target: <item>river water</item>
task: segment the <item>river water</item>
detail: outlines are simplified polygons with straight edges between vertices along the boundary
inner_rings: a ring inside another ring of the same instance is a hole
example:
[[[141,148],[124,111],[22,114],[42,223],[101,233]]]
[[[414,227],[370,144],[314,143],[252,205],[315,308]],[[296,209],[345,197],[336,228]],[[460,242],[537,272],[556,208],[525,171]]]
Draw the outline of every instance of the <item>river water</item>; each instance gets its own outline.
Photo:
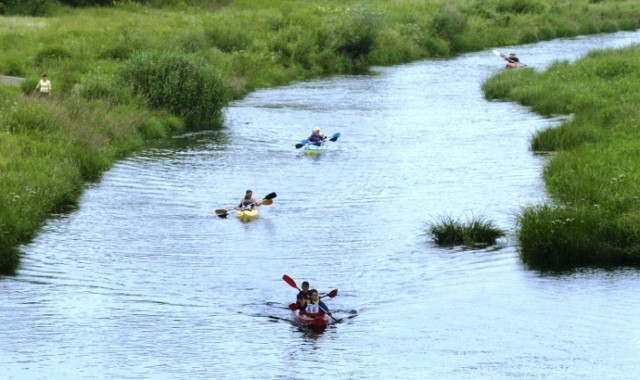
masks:
[[[512,238],[515,217],[522,207],[543,202],[546,198],[541,172],[547,158],[528,151],[528,141],[535,130],[557,123],[557,119],[541,117],[516,104],[484,101],[479,85],[505,63],[488,50],[445,60],[425,61],[374,70],[372,75],[334,77],[256,92],[227,108],[224,130],[187,134],[116,164],[99,182],[88,186],[76,211],[51,219],[32,243],[24,247],[23,263],[17,275],[0,279],[0,368],[7,379],[305,379],[311,377],[342,379],[513,379],[631,379],[640,373],[639,274],[638,270],[585,270],[559,276],[530,271],[521,264]],[[429,224],[445,216],[463,220],[481,216],[509,232],[495,247],[473,250],[436,247],[426,232]],[[640,32],[627,32],[518,46],[517,52],[523,62],[540,71],[555,59],[574,60],[593,48],[625,46],[640,41]],[[323,292],[338,288],[338,296],[325,301],[339,321],[321,334],[301,330],[291,322],[287,307],[297,292],[281,279],[284,273]],[[273,204],[261,207],[261,217],[250,223],[216,217],[214,209],[232,207],[250,187],[259,198],[274,190],[278,195]],[[342,135],[323,156],[307,157],[294,147],[315,126]]]

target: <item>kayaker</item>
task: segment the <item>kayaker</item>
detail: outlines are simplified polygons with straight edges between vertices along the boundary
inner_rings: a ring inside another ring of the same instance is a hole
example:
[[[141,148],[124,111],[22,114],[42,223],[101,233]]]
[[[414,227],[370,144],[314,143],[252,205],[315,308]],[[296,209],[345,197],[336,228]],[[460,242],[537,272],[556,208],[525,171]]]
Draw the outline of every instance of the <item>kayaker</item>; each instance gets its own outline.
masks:
[[[310,300],[310,294],[309,289],[310,285],[308,281],[303,281],[301,287],[302,290],[298,293],[297,298],[298,300],[300,297],[304,297],[306,300]]]
[[[303,295],[297,298],[297,300],[296,305],[298,310],[301,315],[305,313],[305,309],[307,305],[309,300]]]
[[[310,299],[304,309],[304,313],[314,314],[318,314],[322,315],[326,313],[331,315],[328,308],[325,303],[320,300],[318,294],[318,292],[315,288],[310,291]]]
[[[518,63],[520,62],[518,57],[517,57],[515,53],[510,53],[510,54],[507,60],[512,63]]]
[[[312,131],[312,132],[311,136],[306,140],[310,143],[318,146],[322,145],[323,142],[326,137],[323,135],[319,127],[315,127]]]
[[[241,210],[252,209],[256,206],[260,206],[260,202],[252,197],[252,190],[247,190],[245,195],[241,200],[238,206],[235,207],[236,210]]]

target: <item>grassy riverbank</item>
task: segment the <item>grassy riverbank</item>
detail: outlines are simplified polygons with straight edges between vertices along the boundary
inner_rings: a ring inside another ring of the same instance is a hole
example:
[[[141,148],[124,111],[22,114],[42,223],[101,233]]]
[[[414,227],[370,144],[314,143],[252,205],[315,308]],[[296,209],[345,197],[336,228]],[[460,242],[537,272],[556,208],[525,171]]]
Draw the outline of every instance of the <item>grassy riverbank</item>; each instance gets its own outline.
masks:
[[[535,111],[544,115],[557,114],[574,114],[574,118],[564,122],[558,127],[553,127],[537,132],[531,142],[531,150],[555,152],[544,171],[548,191],[553,200],[547,204],[524,209],[518,220],[519,228],[517,237],[523,261],[536,268],[555,269],[583,266],[611,267],[621,265],[640,265],[640,104],[640,47],[636,46],[619,50],[595,51],[573,64],[558,61],[541,74],[528,69],[503,72],[487,81],[483,86],[487,98],[509,99],[529,106]]]
[[[20,89],[0,85],[0,249],[0,273],[12,273],[19,264],[18,244],[29,241],[50,214],[67,210],[76,203],[86,181],[96,180],[116,160],[143,146],[148,139],[163,138],[186,128],[219,128],[221,108],[231,99],[241,97],[257,88],[276,86],[319,76],[366,71],[371,65],[389,65],[432,57],[444,57],[494,46],[512,45],[575,35],[640,28],[640,4],[630,0],[499,0],[487,1],[401,0],[339,1],[305,2],[296,0],[234,1],[200,1],[194,6],[184,5],[157,9],[130,3],[108,8],[73,9],[59,8],[48,18],[0,17],[0,75],[27,77]],[[47,73],[53,84],[53,99],[38,99],[30,95],[41,73]]]

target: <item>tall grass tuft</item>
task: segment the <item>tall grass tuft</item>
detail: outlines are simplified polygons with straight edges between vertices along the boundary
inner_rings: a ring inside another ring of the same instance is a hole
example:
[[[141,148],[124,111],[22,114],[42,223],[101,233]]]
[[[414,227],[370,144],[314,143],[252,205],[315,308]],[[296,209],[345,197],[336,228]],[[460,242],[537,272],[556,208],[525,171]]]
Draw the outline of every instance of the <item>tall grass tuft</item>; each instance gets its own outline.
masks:
[[[130,84],[134,93],[141,95],[151,107],[168,109],[175,114],[184,118],[187,124],[195,128],[213,127],[221,123],[221,110],[228,100],[228,90],[220,72],[215,68],[198,59],[177,53],[139,52],[125,62],[122,72],[123,79]]]
[[[581,267],[603,267],[608,268],[625,265],[640,265],[640,229],[637,224],[625,223],[606,223],[612,216],[596,206],[563,207],[551,204],[545,204],[524,209],[517,219],[517,238],[521,259],[531,268],[541,270],[563,271]],[[634,222],[638,221],[636,216]]]
[[[455,219],[450,216],[439,217],[439,220],[430,225],[429,232],[435,243],[441,246],[446,246],[463,245],[468,247],[472,247],[492,245],[496,243],[497,239],[504,236],[505,232],[483,217],[479,217],[475,216],[465,222]]]

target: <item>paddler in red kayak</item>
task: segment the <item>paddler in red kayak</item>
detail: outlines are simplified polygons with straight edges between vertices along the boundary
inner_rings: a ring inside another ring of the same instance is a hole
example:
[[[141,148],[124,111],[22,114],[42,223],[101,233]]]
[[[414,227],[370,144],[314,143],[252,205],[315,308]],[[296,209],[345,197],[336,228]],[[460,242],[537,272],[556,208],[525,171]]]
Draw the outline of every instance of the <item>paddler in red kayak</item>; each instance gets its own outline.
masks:
[[[325,303],[320,300],[318,295],[318,291],[316,289],[312,289],[309,293],[310,293],[310,300],[307,301],[303,309],[300,305],[300,298],[298,303],[300,310],[301,314],[303,312],[307,314],[316,314],[323,315],[326,313],[331,315],[328,308]]]
[[[297,301],[300,297],[304,297],[306,300],[310,300],[310,294],[309,289],[310,285],[308,281],[304,281],[301,286],[302,290],[301,289],[297,296]]]

